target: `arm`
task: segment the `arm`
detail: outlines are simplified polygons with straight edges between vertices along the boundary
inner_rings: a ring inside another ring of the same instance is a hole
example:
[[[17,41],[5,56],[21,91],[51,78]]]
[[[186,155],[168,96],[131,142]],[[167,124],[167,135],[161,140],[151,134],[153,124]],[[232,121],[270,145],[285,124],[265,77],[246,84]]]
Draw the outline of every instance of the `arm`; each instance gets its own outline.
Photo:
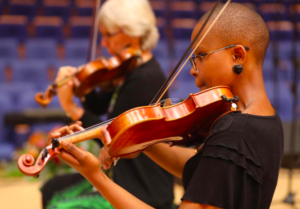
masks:
[[[116,184],[104,174],[100,168],[100,164],[98,160],[95,156],[88,152],[80,149],[73,144],[65,140],[61,142],[62,148],[59,157],[65,161],[69,165],[75,169],[83,175],[90,183],[94,185],[97,189],[111,204],[114,208],[119,209],[125,209],[129,208],[136,209],[149,209],[153,207],[151,207],[134,196]],[[79,122],[69,127],[67,126],[49,134],[49,138],[57,137],[61,137],[65,134],[71,134],[77,131],[83,130]],[[218,209],[215,207],[209,206],[191,202],[186,200],[185,199],[180,207],[182,209]]]
[[[186,163],[195,153],[194,149],[181,147],[177,146],[171,147],[170,148],[168,144],[160,143],[161,144],[156,144],[147,148],[144,152],[146,155],[159,165],[166,170],[179,178],[182,178],[182,174],[184,166]]]
[[[84,108],[77,106],[73,98],[74,94],[73,90],[74,84],[73,80],[69,80],[68,83],[57,88],[57,92],[60,104],[66,113],[73,121],[77,121],[82,118],[85,114],[85,109],[90,111],[89,117],[92,117],[93,121],[97,121],[100,122],[95,115],[100,115],[105,113],[108,107],[109,103],[112,93],[101,92],[99,95],[96,91],[93,91],[85,97],[85,101],[83,102]],[[62,67],[60,68],[56,78],[56,82],[66,77],[72,76],[77,70],[77,68],[68,66],[69,67]],[[85,127],[85,123],[83,121],[84,125]]]

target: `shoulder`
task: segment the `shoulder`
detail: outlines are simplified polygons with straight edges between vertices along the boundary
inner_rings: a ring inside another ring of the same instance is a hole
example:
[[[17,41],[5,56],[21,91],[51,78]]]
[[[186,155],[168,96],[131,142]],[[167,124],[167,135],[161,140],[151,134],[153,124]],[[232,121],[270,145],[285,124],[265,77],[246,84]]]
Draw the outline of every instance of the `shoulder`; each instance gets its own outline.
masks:
[[[218,121],[217,121],[212,129],[211,133],[207,139],[202,153],[202,157],[207,157],[214,158],[227,161],[243,169],[250,176],[259,183],[261,183],[263,174],[262,167],[262,163],[259,154],[256,149],[252,144],[247,138],[248,136],[242,131],[244,126],[247,120],[242,114],[234,113],[232,114],[228,114],[224,116]]]

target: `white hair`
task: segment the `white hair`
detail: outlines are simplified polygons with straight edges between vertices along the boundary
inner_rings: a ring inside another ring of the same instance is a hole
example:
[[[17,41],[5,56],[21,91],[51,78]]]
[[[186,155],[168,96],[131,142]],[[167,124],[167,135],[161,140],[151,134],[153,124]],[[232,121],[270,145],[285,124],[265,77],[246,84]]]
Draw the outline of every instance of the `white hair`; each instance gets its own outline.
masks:
[[[107,29],[109,33],[115,33],[120,27],[126,35],[133,37],[141,37],[141,46],[142,50],[151,50],[156,46],[159,36],[158,30],[156,26],[156,19],[153,11],[148,1],[146,0],[107,0],[100,9],[97,16],[98,25],[101,24]]]

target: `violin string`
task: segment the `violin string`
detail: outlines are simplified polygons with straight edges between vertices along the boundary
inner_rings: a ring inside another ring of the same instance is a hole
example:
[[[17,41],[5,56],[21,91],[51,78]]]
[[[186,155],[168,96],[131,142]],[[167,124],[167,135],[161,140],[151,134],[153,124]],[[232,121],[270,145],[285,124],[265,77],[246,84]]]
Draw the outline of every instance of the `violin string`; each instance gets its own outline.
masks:
[[[73,137],[86,132],[91,130],[95,128],[99,128],[105,125],[107,125],[111,123],[115,118],[113,118],[102,122],[89,127],[84,129],[85,130],[75,132],[75,133],[65,136],[61,137],[58,138],[59,141]]]
[[[182,70],[183,68],[191,57],[195,51],[202,42],[207,35],[208,33],[219,18],[226,8],[230,2],[232,0],[228,0],[219,13],[215,19],[206,31],[205,33],[194,48],[193,49],[191,53],[189,54],[188,59],[187,57],[184,63],[183,63],[181,67],[177,72],[174,77],[173,76],[171,80],[168,84],[166,88],[165,88],[163,93],[161,94],[156,103],[158,103],[163,96],[166,92],[177,77]],[[215,6],[217,6],[216,4]]]
[[[188,54],[190,50],[194,44],[197,40],[197,39],[200,35],[202,32],[204,28],[207,24],[216,7],[220,2],[220,0],[217,1],[217,2],[211,11],[209,15],[206,19],[203,25],[198,32],[196,36],[186,50],[183,55],[180,59],[179,61],[172,72],[169,76],[168,78],[159,91],[155,96],[151,102],[152,103],[150,104],[155,103],[160,100],[161,99],[159,99],[169,83],[172,78],[178,70],[184,60],[184,59]]]

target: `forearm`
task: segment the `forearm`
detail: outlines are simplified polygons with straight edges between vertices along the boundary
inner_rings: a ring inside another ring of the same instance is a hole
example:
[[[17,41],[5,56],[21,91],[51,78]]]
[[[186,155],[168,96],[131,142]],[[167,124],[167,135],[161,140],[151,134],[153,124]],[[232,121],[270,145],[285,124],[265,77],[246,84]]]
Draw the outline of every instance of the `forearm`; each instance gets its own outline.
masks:
[[[96,187],[96,188],[107,201],[109,201],[112,206],[117,209],[129,209],[127,208],[136,209],[148,209],[152,208],[152,207],[143,202],[115,183],[110,179],[100,170],[99,171],[99,172],[94,174],[90,176],[86,176],[87,180],[91,182],[90,183]]]
[[[182,174],[185,163],[195,154],[194,150],[190,148],[178,147],[180,146],[169,147],[169,145],[162,143],[148,147],[144,152],[145,154],[155,162],[163,168],[174,175],[180,178],[182,177]]]

